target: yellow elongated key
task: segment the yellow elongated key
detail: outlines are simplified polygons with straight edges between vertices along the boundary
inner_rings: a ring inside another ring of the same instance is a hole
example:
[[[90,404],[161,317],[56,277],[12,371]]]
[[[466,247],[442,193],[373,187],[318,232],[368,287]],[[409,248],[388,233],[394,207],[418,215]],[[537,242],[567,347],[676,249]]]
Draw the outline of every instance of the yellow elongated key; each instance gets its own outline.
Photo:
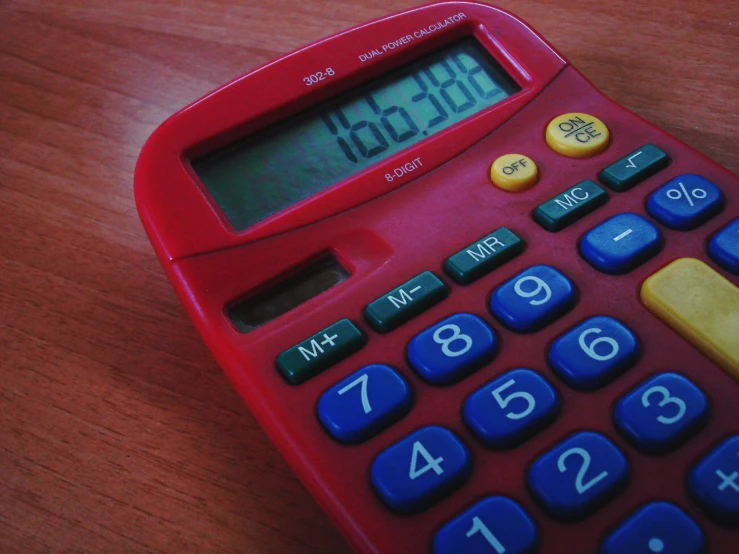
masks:
[[[692,258],[680,258],[653,274],[643,283],[640,294],[641,300],[648,309],[699,349],[739,382],[739,288],[726,279],[702,261]]]

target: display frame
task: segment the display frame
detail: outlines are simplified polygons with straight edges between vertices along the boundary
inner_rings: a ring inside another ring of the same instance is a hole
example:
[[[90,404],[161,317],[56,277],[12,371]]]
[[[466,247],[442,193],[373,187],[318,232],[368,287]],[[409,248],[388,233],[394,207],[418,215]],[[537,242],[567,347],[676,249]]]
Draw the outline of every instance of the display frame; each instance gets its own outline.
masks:
[[[191,160],[190,164],[213,201],[236,232],[241,232],[282,211],[405,150],[521,92],[521,87],[473,36],[465,36],[299,112]],[[331,77],[335,70],[328,68],[303,80],[308,86]],[[400,170],[384,176],[390,183],[404,172]],[[488,80],[488,84],[476,76],[482,73]]]
[[[453,22],[444,4],[422,7],[344,31],[277,59],[219,88],[169,118],[149,138],[136,165],[135,182],[136,203],[146,228],[160,230],[149,236],[161,259],[174,260],[252,242],[299,228],[348,210],[383,195],[442,165],[492,132],[521,110],[569,64],[527,25],[503,11],[483,4],[464,4],[460,19]],[[339,182],[240,232],[234,229],[212,199],[188,161],[232,142],[466,36],[472,36],[522,89],[518,93]],[[302,79],[329,63],[337,75],[307,88]],[[361,54],[394,42],[399,44],[389,52],[363,62],[359,58]],[[412,161],[418,167],[389,182],[384,175],[409,166]],[[400,45],[399,39],[427,29],[436,29]],[[499,21],[491,24],[490,9]]]

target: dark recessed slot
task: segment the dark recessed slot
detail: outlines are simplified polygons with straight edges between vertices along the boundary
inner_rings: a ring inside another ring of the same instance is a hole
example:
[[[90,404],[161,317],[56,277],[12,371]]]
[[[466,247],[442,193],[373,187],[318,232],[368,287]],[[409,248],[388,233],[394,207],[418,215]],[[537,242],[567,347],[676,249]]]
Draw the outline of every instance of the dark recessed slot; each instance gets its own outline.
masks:
[[[330,255],[321,258],[300,269],[296,272],[279,279],[277,283],[234,304],[227,308],[227,314],[239,331],[246,333],[284,314],[345,280],[350,274],[338,261],[334,256]]]

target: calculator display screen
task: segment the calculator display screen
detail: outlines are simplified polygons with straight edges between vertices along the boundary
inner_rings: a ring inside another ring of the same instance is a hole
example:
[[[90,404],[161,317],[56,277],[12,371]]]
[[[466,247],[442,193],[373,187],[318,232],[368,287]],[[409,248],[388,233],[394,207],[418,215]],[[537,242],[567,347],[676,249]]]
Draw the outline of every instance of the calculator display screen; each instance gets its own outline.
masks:
[[[192,167],[234,228],[242,230],[496,103],[521,90],[516,84],[473,38],[465,38],[325,102],[209,154],[192,161]],[[328,67],[316,79],[331,79],[334,70]]]

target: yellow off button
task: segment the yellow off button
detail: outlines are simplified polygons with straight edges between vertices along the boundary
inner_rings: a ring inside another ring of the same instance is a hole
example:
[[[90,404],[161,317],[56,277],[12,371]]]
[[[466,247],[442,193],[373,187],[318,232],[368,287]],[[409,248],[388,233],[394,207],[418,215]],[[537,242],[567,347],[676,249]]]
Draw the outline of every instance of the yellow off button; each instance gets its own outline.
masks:
[[[538,169],[534,161],[530,158],[526,156],[518,154],[506,154],[496,159],[492,165],[490,171],[490,178],[495,185],[504,190],[511,192],[517,192],[525,190],[531,187],[537,182],[538,176]]]
[[[556,152],[565,156],[573,158],[587,158],[600,153],[608,147],[610,136],[609,130],[603,122],[594,116],[583,113],[567,113],[554,118],[547,126],[545,138],[549,147]]]

